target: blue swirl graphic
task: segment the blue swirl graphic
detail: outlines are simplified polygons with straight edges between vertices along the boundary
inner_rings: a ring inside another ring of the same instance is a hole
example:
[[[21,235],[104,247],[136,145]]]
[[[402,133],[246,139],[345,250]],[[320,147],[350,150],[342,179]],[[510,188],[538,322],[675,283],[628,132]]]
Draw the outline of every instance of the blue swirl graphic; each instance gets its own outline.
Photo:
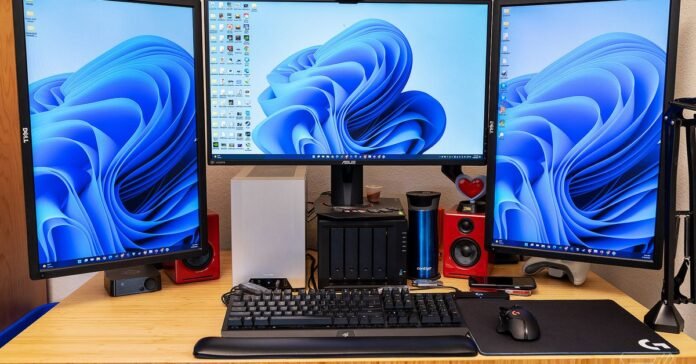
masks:
[[[431,96],[421,91],[403,91],[409,79],[413,62],[413,55],[409,42],[401,31],[391,24],[380,20],[366,20],[356,23],[322,45],[301,50],[280,63],[267,77],[270,86],[259,96],[259,102],[267,118],[254,129],[253,138],[256,144],[266,154],[422,154],[439,141],[445,130],[446,116],[442,105]]]
[[[196,108],[193,58],[184,49],[164,38],[144,36],[130,39],[116,46],[72,74],[57,75],[30,84],[29,91],[33,141],[34,175],[40,263],[52,262],[119,253],[134,250],[169,248],[180,249],[198,240],[198,202],[196,138]]]
[[[499,141],[496,161],[495,238],[569,246],[573,245],[624,252],[650,254],[654,249],[657,195],[666,59],[665,52],[649,40],[632,34],[613,33],[594,38],[558,60],[537,74],[519,77],[500,85],[507,89],[507,100],[502,103],[507,109],[500,119],[505,124],[498,130],[504,132],[504,139]]]

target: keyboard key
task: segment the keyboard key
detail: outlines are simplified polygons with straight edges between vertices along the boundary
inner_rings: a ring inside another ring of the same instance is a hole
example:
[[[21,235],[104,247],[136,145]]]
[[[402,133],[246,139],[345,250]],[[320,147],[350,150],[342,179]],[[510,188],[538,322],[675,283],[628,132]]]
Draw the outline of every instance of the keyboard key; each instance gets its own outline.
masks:
[[[324,326],[331,325],[332,321],[331,317],[313,316],[295,316],[279,317],[273,316],[275,317],[271,317],[270,325],[280,327],[297,327],[301,326],[305,327],[318,326]]]
[[[441,320],[439,316],[437,315],[429,315],[421,317],[421,323],[426,324],[440,324],[441,322]]]
[[[251,313],[249,312],[230,312],[229,315],[231,317],[244,317],[251,316]]]
[[[240,317],[230,317],[228,321],[228,327],[237,327],[242,326],[242,318]]]
[[[265,327],[269,325],[269,318],[267,317],[256,317],[254,320],[254,325],[258,327]]]

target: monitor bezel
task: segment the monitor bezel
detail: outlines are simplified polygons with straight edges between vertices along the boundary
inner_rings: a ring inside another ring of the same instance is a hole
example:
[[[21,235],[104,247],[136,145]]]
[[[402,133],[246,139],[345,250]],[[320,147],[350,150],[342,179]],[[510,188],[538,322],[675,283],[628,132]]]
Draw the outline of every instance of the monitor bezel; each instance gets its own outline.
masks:
[[[78,266],[62,267],[41,271],[38,253],[38,238],[37,229],[31,129],[31,121],[28,97],[29,86],[28,81],[27,58],[23,0],[13,0],[13,15],[19,113],[20,139],[22,158],[22,167],[24,188],[29,267],[30,278],[35,280],[135,266],[159,263],[200,255],[207,240],[207,216],[205,148],[201,141],[205,141],[204,114],[204,67],[205,62],[201,56],[203,52],[202,37],[202,10],[200,2],[196,0],[104,0],[123,2],[184,7],[192,9],[194,46],[194,70],[196,86],[196,112],[198,121],[196,126],[199,212],[199,234],[201,242],[200,248],[153,256],[147,256],[103,263],[83,264]]]
[[[487,137],[486,128],[489,117],[491,64],[486,62],[484,97],[483,123],[482,135],[483,141],[482,158],[477,160],[463,159],[446,159],[442,160],[428,159],[424,160],[418,159],[409,160],[397,159],[374,160],[352,159],[313,160],[303,159],[290,159],[279,157],[283,155],[267,155],[257,154],[253,156],[268,156],[268,158],[235,159],[213,160],[213,149],[210,141],[211,129],[211,106],[207,96],[210,95],[209,49],[210,41],[209,3],[220,0],[204,0],[205,54],[206,78],[206,104],[207,136],[206,145],[208,165],[215,166],[256,165],[402,165],[406,166],[429,165],[452,165],[485,166],[487,161]],[[437,0],[433,1],[423,0],[351,0],[345,1],[323,0],[254,0],[259,3],[264,2],[271,3],[275,2],[320,3],[339,3],[347,6],[364,3],[411,4],[438,4],[487,5],[486,59],[490,60],[491,44],[491,16],[493,6],[491,0]],[[271,156],[280,156],[277,158]]]
[[[502,7],[516,6],[622,1],[624,0],[499,0],[494,5],[492,23],[491,57],[489,113],[490,117],[488,128],[488,155],[490,159],[487,169],[488,199],[485,239],[485,248],[494,253],[505,253],[582,262],[650,269],[658,270],[662,268],[663,255],[666,221],[675,214],[665,209],[667,196],[665,178],[669,164],[666,147],[667,143],[661,143],[660,169],[658,179],[658,192],[655,231],[655,248],[652,261],[622,258],[611,258],[599,256],[591,256],[579,254],[550,252],[518,247],[502,246],[493,244],[495,187],[495,164],[497,145],[497,115],[498,102],[499,67]],[[665,90],[663,110],[666,111],[674,95],[680,0],[670,0],[665,81]],[[663,127],[661,140],[667,140],[667,128]]]

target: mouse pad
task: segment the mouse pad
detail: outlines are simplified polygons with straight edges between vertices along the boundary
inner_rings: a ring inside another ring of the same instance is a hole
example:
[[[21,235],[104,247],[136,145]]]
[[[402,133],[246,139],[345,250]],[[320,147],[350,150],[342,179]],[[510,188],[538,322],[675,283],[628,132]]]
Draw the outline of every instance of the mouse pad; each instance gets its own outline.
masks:
[[[477,346],[482,355],[608,355],[637,354],[678,354],[679,350],[613,301],[609,300],[521,300],[517,301],[499,300],[457,300],[458,306]],[[540,338],[535,341],[516,341],[508,334],[497,334],[496,329],[500,307],[509,307],[514,304],[524,307],[537,319],[540,329]]]

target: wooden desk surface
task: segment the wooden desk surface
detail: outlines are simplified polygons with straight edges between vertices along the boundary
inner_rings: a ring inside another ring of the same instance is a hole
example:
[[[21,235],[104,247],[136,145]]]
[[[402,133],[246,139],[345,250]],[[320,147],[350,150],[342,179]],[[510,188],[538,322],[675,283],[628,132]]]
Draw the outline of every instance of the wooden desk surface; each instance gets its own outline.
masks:
[[[164,362],[179,363],[195,361],[191,350],[198,339],[207,336],[219,336],[225,308],[219,297],[231,287],[230,252],[223,252],[223,275],[220,280],[175,286],[163,273],[163,290],[153,293],[115,298],[109,297],[103,287],[103,275],[99,274],[62,302],[19,336],[0,350],[0,363],[48,363],[69,362],[74,363],[97,362],[115,363],[148,362]],[[541,276],[537,278],[538,288],[532,299],[613,299],[641,320],[647,309],[596,275],[591,274],[584,286],[574,287],[568,282]],[[661,334],[681,350],[682,355],[669,358],[642,356],[485,357],[481,355],[463,360],[494,361],[501,363],[526,362],[563,362],[584,363],[597,361],[619,363],[696,363],[696,342],[685,334]],[[520,266],[498,266],[493,274],[501,275],[520,275]],[[445,279],[446,284],[466,288],[466,280]],[[429,360],[420,358],[413,361],[455,362],[462,359],[448,358]],[[411,361],[404,359],[389,359],[380,361],[399,362]],[[297,360],[296,362],[326,362],[327,360]],[[366,363],[372,360],[341,360]]]

